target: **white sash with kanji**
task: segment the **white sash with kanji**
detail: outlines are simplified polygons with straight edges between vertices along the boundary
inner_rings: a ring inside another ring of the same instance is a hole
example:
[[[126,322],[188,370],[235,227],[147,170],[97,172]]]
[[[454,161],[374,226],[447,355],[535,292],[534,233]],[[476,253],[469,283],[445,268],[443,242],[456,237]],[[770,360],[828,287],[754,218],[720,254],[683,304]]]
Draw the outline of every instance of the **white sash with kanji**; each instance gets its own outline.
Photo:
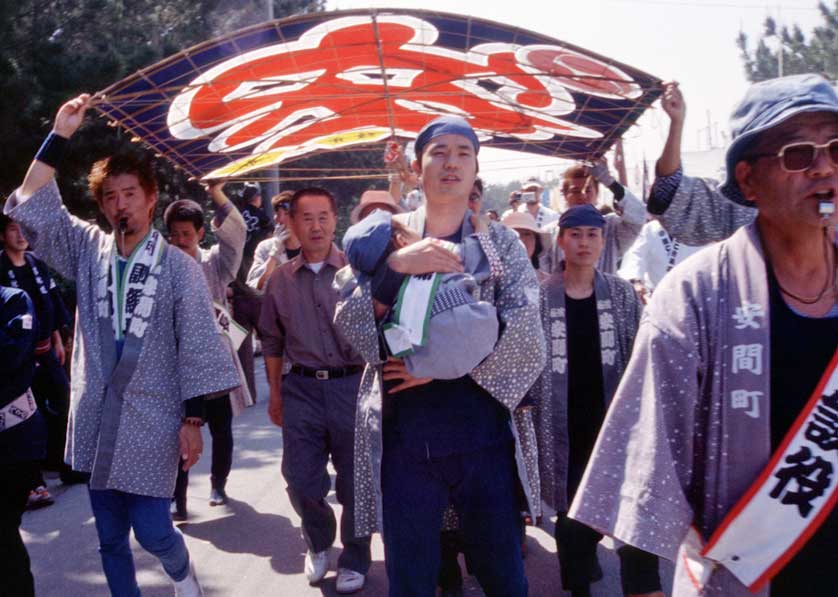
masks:
[[[701,558],[688,558],[699,563],[704,559],[721,564],[754,593],[766,585],[805,544],[829,515],[838,500],[838,350],[834,356],[813,394],[767,465],[754,483],[729,513],[700,552]],[[703,565],[694,571],[699,587],[708,569]]]

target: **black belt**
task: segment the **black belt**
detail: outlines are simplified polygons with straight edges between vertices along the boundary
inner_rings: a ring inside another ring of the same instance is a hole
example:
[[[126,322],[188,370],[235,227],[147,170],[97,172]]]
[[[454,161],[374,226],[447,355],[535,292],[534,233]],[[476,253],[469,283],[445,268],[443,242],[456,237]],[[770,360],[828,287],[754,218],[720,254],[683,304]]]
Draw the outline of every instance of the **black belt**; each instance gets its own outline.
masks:
[[[360,366],[353,366],[334,368],[326,368],[316,369],[294,364],[291,368],[290,372],[306,377],[315,378],[319,380],[326,380],[345,377],[359,373],[364,369]]]

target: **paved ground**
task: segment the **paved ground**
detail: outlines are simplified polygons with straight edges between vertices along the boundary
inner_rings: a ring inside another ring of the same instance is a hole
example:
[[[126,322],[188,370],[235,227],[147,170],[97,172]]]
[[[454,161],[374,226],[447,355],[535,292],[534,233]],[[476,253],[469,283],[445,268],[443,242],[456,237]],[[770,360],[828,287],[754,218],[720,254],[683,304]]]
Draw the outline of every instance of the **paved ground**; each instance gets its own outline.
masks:
[[[234,420],[234,431],[236,444],[233,471],[228,482],[229,506],[212,508],[208,505],[209,483],[209,458],[203,458],[191,474],[189,496],[190,519],[178,526],[185,535],[207,597],[280,595],[285,596],[334,595],[336,550],[332,550],[332,570],[319,587],[309,587],[302,573],[305,546],[299,531],[299,520],[289,504],[280,473],[281,432],[270,423],[265,411],[267,392],[263,370],[259,367],[260,402]],[[65,487],[51,479],[50,484],[56,498],[56,505],[24,515],[22,530],[31,558],[38,596],[85,597],[104,596],[108,593],[97,550],[96,534],[85,487],[79,486]],[[529,527],[527,541],[529,554],[525,563],[533,597],[565,595],[559,588],[559,573],[552,536],[552,522],[545,522],[543,528]],[[140,585],[145,596],[169,596],[173,594],[171,585],[157,561],[133,542]],[[385,596],[387,584],[380,538],[376,536],[373,542],[373,563],[365,589],[359,596]],[[600,545],[600,556],[607,578],[593,586],[596,597],[619,596],[618,565],[614,553]],[[483,595],[473,579],[467,579],[466,596]],[[667,583],[671,578],[671,566],[663,562],[662,567]],[[329,498],[339,512],[333,492]]]

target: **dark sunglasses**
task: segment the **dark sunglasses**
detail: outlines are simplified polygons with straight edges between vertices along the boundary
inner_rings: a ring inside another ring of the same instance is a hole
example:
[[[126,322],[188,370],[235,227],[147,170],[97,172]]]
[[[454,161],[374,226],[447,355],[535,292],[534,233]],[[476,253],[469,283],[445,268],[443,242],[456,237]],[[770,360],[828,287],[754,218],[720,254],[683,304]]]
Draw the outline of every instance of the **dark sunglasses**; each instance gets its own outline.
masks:
[[[813,165],[820,149],[826,149],[827,155],[834,166],[838,166],[838,138],[829,141],[823,144],[817,144],[813,142],[797,142],[788,144],[784,146],[776,153],[766,153],[750,154],[750,158],[776,157],[780,159],[781,167],[788,172],[798,172],[805,171]]]

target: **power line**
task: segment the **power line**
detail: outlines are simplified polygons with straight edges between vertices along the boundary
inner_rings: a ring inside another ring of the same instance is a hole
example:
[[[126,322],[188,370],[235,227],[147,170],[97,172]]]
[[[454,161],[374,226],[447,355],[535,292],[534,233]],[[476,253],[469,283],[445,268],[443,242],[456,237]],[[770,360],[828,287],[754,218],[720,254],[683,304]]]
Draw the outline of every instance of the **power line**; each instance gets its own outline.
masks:
[[[759,4],[745,4],[730,2],[706,2],[702,0],[604,0],[608,2],[622,4],[645,4],[671,6],[679,6],[697,8],[724,8],[768,10],[775,9],[781,9],[784,11],[817,11],[820,9],[815,6],[803,7],[805,6],[788,6],[784,4],[773,4],[763,2]]]

